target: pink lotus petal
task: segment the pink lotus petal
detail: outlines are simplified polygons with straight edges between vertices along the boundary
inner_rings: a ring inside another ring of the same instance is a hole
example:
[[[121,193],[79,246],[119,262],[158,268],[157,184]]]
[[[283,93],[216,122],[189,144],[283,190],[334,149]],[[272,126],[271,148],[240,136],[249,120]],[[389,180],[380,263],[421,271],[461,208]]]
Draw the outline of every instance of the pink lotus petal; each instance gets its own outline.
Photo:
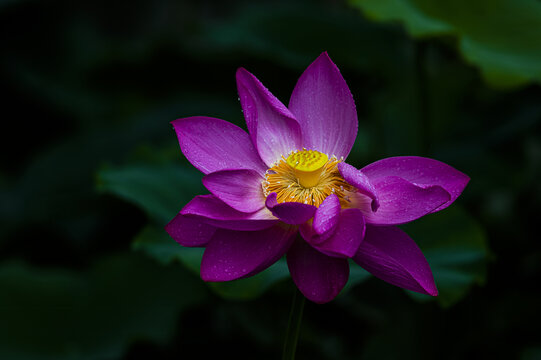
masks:
[[[327,256],[316,250],[301,239],[297,239],[287,253],[287,261],[290,273],[294,282],[303,295],[308,299],[317,303],[325,303],[334,299],[344,287],[349,277],[349,265],[347,260]]]
[[[339,199],[336,194],[331,194],[326,198],[318,208],[316,212],[314,217],[313,226],[315,231],[318,235],[322,235],[326,234],[330,232],[335,228],[338,223],[339,216],[341,207]]]
[[[302,238],[308,242],[311,243],[317,243],[323,241],[319,239],[319,235],[316,234],[314,230],[312,225],[312,221],[307,221],[307,222],[300,224],[299,225],[299,232]]]
[[[420,187],[399,177],[394,176],[390,176],[373,181],[374,186],[378,195],[380,206],[375,214],[371,209],[372,200],[364,195],[358,194],[354,198],[355,207],[361,208],[367,224],[390,225],[403,224],[417,219],[425,215],[430,213],[450,200],[450,195],[446,190],[439,186]]]
[[[256,77],[241,67],[237,72],[237,85],[240,99],[243,111],[252,140],[258,151],[262,160],[270,167],[283,156],[287,157],[290,152],[302,148],[302,140],[300,127],[298,122],[288,109],[275,97],[270,93]]]
[[[422,187],[437,185],[445,189],[451,197],[449,201],[432,211],[434,212],[439,211],[449,206],[462,192],[470,179],[467,175],[442,162],[428,158],[413,156],[403,156],[399,157],[391,157],[377,161],[363,168],[361,171],[373,181],[380,178],[388,176],[398,176]]]
[[[317,209],[314,216],[313,222],[302,223],[299,228],[302,237],[311,244],[317,244],[323,242],[333,235],[339,220],[339,218],[341,207],[339,199],[336,194],[332,194],[327,197]]]
[[[265,229],[274,225],[279,221],[265,208],[253,213],[246,213],[235,210],[214,196],[212,195],[199,195],[193,199],[179,212],[183,215],[197,216],[204,223],[220,228],[244,231],[251,231]]]
[[[252,169],[257,171],[262,174],[266,171],[266,167],[260,159],[251,142],[248,134],[240,128],[226,121],[214,118],[199,116],[174,120],[172,124],[176,132],[182,152],[191,163],[198,169],[206,174],[225,169]]]
[[[294,225],[301,224],[307,221],[313,217],[315,213],[317,208],[315,206],[296,202],[288,202],[278,203],[276,193],[272,193],[267,196],[265,205],[272,213],[275,216],[285,223]]]
[[[308,67],[297,82],[290,99],[289,108],[301,126],[304,144],[306,148],[315,150],[338,157],[347,157],[354,143],[357,134],[358,124],[356,109],[352,95],[339,70],[325,51]]]
[[[328,239],[320,243],[312,244],[314,248],[327,255],[336,257],[349,258],[353,257],[356,253],[364,237],[365,231],[365,225],[364,218],[360,210],[351,208],[342,210],[339,217],[339,222],[333,235]]]
[[[271,265],[286,253],[295,238],[296,231],[294,227],[287,227],[280,224],[267,229],[258,231],[234,231],[222,229],[218,229],[206,247],[201,264],[201,278],[205,281],[211,281],[216,282],[233,280],[254,275]]]
[[[264,197],[261,184],[264,179],[259,173],[253,170],[223,170],[203,176],[203,183],[210,192],[229,206],[238,211],[251,213],[263,208],[265,204],[265,197]]]
[[[387,227],[367,226],[365,238],[353,260],[375,276],[391,284],[410,290],[434,296],[437,296],[438,292],[429,265],[421,251],[412,239],[404,232],[396,227]]]
[[[216,228],[205,223],[196,218],[185,216],[181,214],[177,214],[165,227],[166,232],[177,242],[182,246],[191,247],[201,247],[207,244],[215,232]]]
[[[374,186],[367,176],[361,171],[350,165],[344,162],[340,162],[338,165],[338,169],[341,174],[346,181],[350,184],[354,186],[359,192],[371,198],[372,202],[371,207],[374,212],[379,208],[379,200]]]

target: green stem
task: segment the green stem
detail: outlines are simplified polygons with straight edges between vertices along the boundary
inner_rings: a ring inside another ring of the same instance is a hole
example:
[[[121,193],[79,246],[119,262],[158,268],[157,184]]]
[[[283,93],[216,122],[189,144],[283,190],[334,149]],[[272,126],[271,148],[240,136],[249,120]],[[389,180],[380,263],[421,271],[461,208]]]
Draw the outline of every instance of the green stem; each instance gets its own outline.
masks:
[[[295,288],[289,320],[284,343],[283,353],[282,360],[294,360],[298,340],[301,326],[304,305],[305,301],[305,297]]]

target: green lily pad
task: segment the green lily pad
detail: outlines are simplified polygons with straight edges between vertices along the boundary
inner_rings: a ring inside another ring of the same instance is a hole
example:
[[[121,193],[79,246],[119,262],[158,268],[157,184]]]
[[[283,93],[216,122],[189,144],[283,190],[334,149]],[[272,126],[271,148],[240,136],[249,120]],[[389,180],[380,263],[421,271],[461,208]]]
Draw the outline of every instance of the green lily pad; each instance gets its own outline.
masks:
[[[541,3],[534,0],[500,0],[490,1],[486,0],[476,1],[459,0],[450,2],[421,0],[351,0],[351,4],[359,8],[371,19],[383,22],[396,21],[401,22],[412,36],[419,37],[446,35],[454,36],[458,42],[458,48],[467,61],[479,67],[486,81],[496,87],[509,87],[521,85],[531,82],[541,83]]]
[[[201,302],[205,295],[205,288],[190,274],[179,267],[163,267],[148,259],[133,254],[103,258],[88,271],[78,272],[62,269],[41,269],[19,262],[4,263],[0,267],[0,286],[4,294],[0,298],[0,358],[16,360],[23,359],[58,359],[108,359],[119,358],[131,343],[138,339],[164,343],[170,339],[176,328],[178,316],[182,311]]]
[[[142,251],[162,264],[167,265],[175,261],[179,261],[187,268],[195,274],[199,274],[199,271],[203,248],[190,248],[181,246],[172,239],[163,228],[159,228],[149,225],[142,230],[134,239],[132,246],[134,250]]]
[[[340,296],[347,294],[353,287],[358,285],[369,279],[372,275],[368,272],[352,261],[350,259],[349,263],[350,267],[350,272],[348,281],[345,286],[343,290],[340,292]]]
[[[439,291],[439,296],[435,298],[415,293],[409,292],[414,298],[421,300],[436,299],[443,306],[450,306],[466,296],[470,288],[475,285],[483,285],[487,275],[487,264],[489,257],[489,249],[484,231],[474,219],[465,211],[455,204],[444,210],[403,226],[404,230],[413,238],[422,250],[430,265]]]
[[[201,259],[203,254],[204,248],[193,248],[183,247],[178,244],[162,229],[152,226],[147,226],[137,235],[133,243],[133,249],[142,251],[153,258],[164,264],[169,264],[173,262],[178,261],[195,274],[199,275]],[[227,299],[238,300],[247,300],[255,298],[261,295],[274,284],[288,277],[289,273],[285,259],[281,259],[269,268],[258,274],[249,278],[227,282],[217,283],[208,283],[211,289],[219,295]]]
[[[186,167],[182,167],[177,164],[171,163],[165,164],[149,162],[118,167],[107,167],[100,170],[98,174],[98,189],[105,192],[109,192],[137,205],[148,213],[151,218],[164,225],[173,218],[184,205],[196,195],[205,192],[201,182],[201,174],[194,169]]]

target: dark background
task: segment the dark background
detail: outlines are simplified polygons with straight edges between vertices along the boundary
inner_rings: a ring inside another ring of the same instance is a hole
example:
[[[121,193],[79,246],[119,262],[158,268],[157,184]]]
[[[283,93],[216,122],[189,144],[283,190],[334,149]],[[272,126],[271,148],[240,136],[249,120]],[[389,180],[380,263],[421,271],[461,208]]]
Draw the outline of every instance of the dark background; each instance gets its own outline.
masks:
[[[422,248],[432,267],[441,295],[436,301],[410,294],[352,268],[351,286],[329,305],[306,304],[297,359],[541,359],[541,287],[541,247],[538,238],[541,162],[541,36],[541,3],[532,1],[458,2],[447,8],[435,1],[395,0],[389,8],[370,7],[371,1],[153,1],[141,2],[0,0],[0,89],[2,108],[0,195],[0,359],[203,359],[217,352],[225,359],[276,359],[280,355],[293,289],[282,263],[253,280],[207,287],[197,276],[199,252],[177,246],[161,229],[191,197],[204,192],[198,173],[184,160],[169,122],[179,117],[202,115],[218,117],[244,126],[233,75],[239,66],[249,69],[285,104],[301,72],[324,50],[340,68],[353,94],[359,117],[359,134],[349,162],[359,167],[384,157],[400,155],[426,155],[450,164],[473,178],[464,193],[450,209],[405,227]],[[418,5],[426,17],[415,17],[405,3]]]

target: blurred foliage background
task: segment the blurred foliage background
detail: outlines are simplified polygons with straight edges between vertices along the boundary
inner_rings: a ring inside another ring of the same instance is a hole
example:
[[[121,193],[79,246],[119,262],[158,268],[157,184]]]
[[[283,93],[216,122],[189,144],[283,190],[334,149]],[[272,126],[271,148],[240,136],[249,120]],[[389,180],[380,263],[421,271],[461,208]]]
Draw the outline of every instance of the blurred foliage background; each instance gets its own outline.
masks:
[[[466,359],[475,358],[540,359],[541,245],[537,235],[541,195],[541,2],[533,0],[453,1],[418,0],[218,1],[72,1],[0,0],[0,90],[2,94],[2,127],[0,187],[0,359],[177,359],[208,358],[218,350],[222,357],[241,359],[278,359],[294,287],[282,261],[254,278],[226,284],[204,284],[197,275],[201,250],[182,248],[167,236],[162,227],[196,194],[204,193],[200,174],[184,160],[169,122],[180,117],[208,114],[244,126],[234,79],[236,67],[247,67],[285,104],[301,72],[325,49],[342,71],[356,101],[359,118],[359,134],[349,161],[358,167],[390,155],[422,155],[439,159],[470,175],[472,180],[461,198],[450,209],[404,226],[429,259],[441,295],[433,300],[387,285],[353,265],[349,285],[337,299],[326,306],[307,303],[298,352],[298,359]]]

